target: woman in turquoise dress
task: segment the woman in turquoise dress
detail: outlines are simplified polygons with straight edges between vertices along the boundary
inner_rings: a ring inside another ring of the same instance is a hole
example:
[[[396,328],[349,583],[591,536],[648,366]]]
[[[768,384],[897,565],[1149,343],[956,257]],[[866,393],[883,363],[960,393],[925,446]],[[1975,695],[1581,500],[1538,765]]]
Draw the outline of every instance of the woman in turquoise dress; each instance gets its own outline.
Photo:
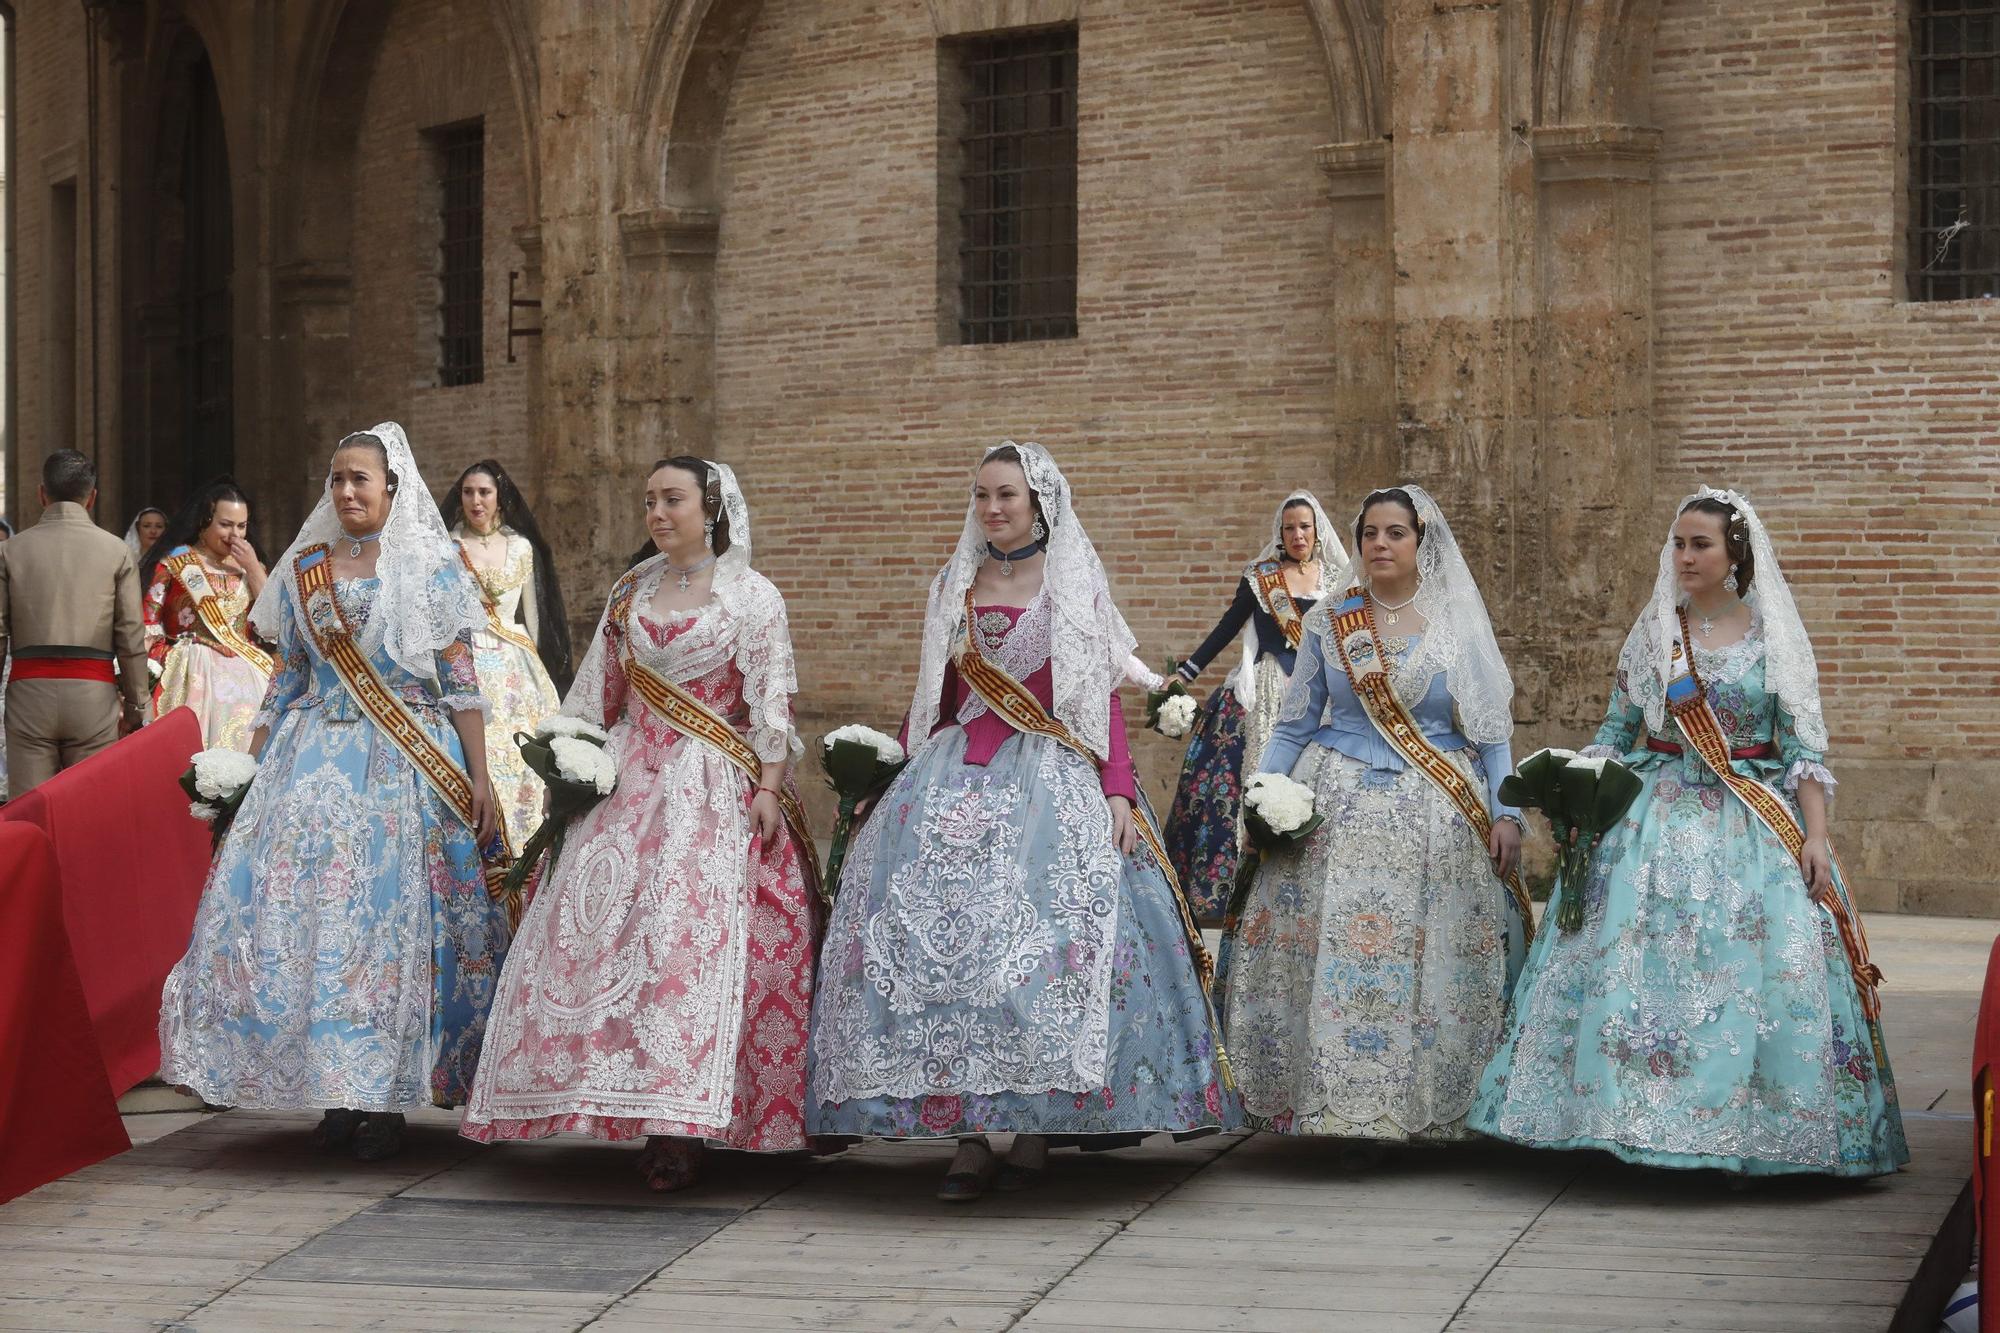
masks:
[[[463,1102],[479,1056],[485,1018],[508,939],[505,917],[483,882],[480,845],[495,829],[471,636],[486,623],[483,607],[423,484],[399,426],[389,422],[341,441],[324,496],[259,597],[251,621],[280,659],[251,736],[258,769],[212,866],[186,953],[165,982],[161,1018],[162,1078],[219,1105],[261,1109],[325,1108],[315,1142],[371,1160],[399,1150],[405,1109]],[[395,742],[379,718],[398,714],[409,724]]]
[[[1040,445],[1008,443],[982,459],[956,553],[932,585],[906,739],[911,758],[853,838],[826,933],[812,1013],[808,1131],[823,1135],[961,1139],[939,1197],[959,1201],[1038,1180],[1050,1145],[1122,1146],[1153,1130],[1195,1134],[1238,1123],[1199,973],[1198,944],[1163,861],[1143,837],[1148,812],[1133,776],[1116,689],[1125,676],[1133,643],[1060,471]],[[988,704],[993,677],[971,658],[1012,678],[1006,715]],[[985,1134],[1015,1133],[1005,1173],[999,1171]]]
[[[1260,772],[1287,775],[1311,789],[1322,824],[1300,846],[1267,853],[1223,941],[1222,1006],[1228,1047],[1252,1126],[1277,1133],[1344,1138],[1347,1165],[1366,1166],[1391,1142],[1461,1140],[1480,1071],[1501,1037],[1508,987],[1527,940],[1523,904],[1507,884],[1519,855],[1521,820],[1497,798],[1499,782],[1511,771],[1512,683],[1476,584],[1439,507],[1420,487],[1404,486],[1370,494],[1355,524],[1356,588],[1321,602],[1307,617],[1298,661]],[[1424,739],[1420,767],[1383,733],[1356,688],[1380,680]]]
[[[1711,1168],[1744,1176],[1802,1173],[1857,1177],[1889,1173],[1909,1159],[1891,1071],[1874,1010],[1875,973],[1826,834],[1834,778],[1823,762],[1828,745],[1813,651],[1761,521],[1741,495],[1705,489],[1682,504],[1663,552],[1654,597],[1626,640],[1606,719],[1584,756],[1615,756],[1643,778],[1643,792],[1598,846],[1583,886],[1584,924],[1571,934],[1545,927],[1519,984],[1506,1041],[1485,1072],[1472,1124],[1489,1135],[1539,1147],[1604,1149],[1628,1161],[1668,1168]],[[1726,784],[1691,742],[1708,736],[1739,783]]]

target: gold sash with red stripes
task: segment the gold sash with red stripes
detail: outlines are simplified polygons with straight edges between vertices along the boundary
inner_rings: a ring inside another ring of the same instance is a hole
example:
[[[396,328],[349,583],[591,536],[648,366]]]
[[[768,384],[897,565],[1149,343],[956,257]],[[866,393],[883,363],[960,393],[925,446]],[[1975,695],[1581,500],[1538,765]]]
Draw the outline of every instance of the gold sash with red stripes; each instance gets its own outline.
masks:
[[[472,579],[486,613],[489,631],[501,639],[525,650],[534,656],[539,653],[538,645],[516,626],[504,622],[500,616],[497,599],[490,595],[476,567],[462,543],[455,542],[462,562]]]
[[[466,773],[435,740],[401,700],[383,681],[357,643],[334,594],[329,547],[322,543],[302,550],[295,561],[295,589],[310,633],[322,657],[333,666],[364,713],[476,835],[477,824],[472,809],[472,785]],[[496,837],[480,850],[487,889],[498,900],[502,898],[502,882],[513,857],[503,810],[495,803]]]
[[[1687,742],[1705,764],[1781,842],[1795,862],[1801,856],[1807,836],[1787,804],[1767,784],[1735,771],[1730,761],[1729,736],[1710,706],[1703,683],[1683,645],[1689,641],[1686,609],[1679,610],[1681,635],[1674,647],[1672,678],[1667,688],[1667,708]],[[1825,904],[1839,930],[1854,975],[1865,1016],[1872,1022],[1880,1018],[1878,987],[1882,979],[1881,970],[1870,962],[1866,937],[1857,912],[1836,892],[1829,892]],[[1829,861],[1838,872],[1839,863],[1828,842]]]
[[[1359,587],[1350,589],[1332,620],[1330,632],[1351,686],[1364,711],[1380,735],[1454,804],[1484,854],[1489,846],[1492,823],[1485,792],[1477,789],[1424,734],[1396,692],[1387,670],[1387,660],[1375,622],[1371,595]],[[1535,925],[1529,897],[1516,865],[1502,880],[1520,912],[1527,940],[1533,940]],[[1373,669],[1358,671],[1348,648],[1348,637],[1367,632],[1375,656]]]
[[[1290,649],[1297,650],[1303,636],[1303,619],[1284,579],[1282,561],[1268,560],[1255,564],[1250,572],[1259,595],[1284,636]]]
[[[631,632],[627,619],[638,580],[628,574],[614,590],[608,621],[620,627],[622,644],[620,663],[632,687],[657,715],[679,732],[716,750],[747,777],[753,786],[761,786],[763,762],[749,744],[724,718],[669,680],[637,660],[630,645]],[[773,789],[789,832],[795,844],[805,882],[812,893],[830,903],[806,813],[792,790],[782,787]]]
[[[197,553],[189,549],[164,561],[168,575],[177,582],[192,603],[198,620],[213,645],[225,650],[247,662],[267,678],[272,674],[275,665],[271,656],[252,642],[247,634],[238,630],[220,605],[220,596],[207,577],[206,571]]]
[[[960,676],[993,712],[1017,730],[1051,738],[1089,761],[1095,769],[1101,769],[1102,763],[1061,720],[1050,714],[1027,687],[981,653],[976,637],[973,593],[968,589],[965,600],[966,634],[964,649],[956,665]],[[1133,803],[1131,814],[1140,836],[1171,887],[1204,991],[1212,985],[1214,968],[1177,875],[1156,829],[1141,805]]]

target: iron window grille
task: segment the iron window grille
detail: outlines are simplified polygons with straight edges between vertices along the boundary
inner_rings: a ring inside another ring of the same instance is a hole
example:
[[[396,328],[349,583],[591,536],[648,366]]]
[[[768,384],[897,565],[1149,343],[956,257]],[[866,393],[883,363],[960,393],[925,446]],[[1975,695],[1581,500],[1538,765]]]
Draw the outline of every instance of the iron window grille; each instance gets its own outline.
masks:
[[[433,131],[439,171],[439,383],[444,386],[475,384],[483,381],[483,179],[484,137],[483,120]]]
[[[965,345],[1070,338],[1077,335],[1077,28],[1068,27],[978,37],[955,42],[960,96],[957,143],[959,151],[958,340]]]
[[[2000,4],[1990,0],[1912,0],[1911,300],[1947,301],[2000,295]]]

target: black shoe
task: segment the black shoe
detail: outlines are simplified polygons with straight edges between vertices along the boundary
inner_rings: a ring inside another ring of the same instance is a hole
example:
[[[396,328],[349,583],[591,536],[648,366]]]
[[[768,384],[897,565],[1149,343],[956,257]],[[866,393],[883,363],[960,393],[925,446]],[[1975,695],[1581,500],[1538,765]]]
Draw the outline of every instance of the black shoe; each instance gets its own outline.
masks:
[[[351,1149],[353,1158],[360,1161],[378,1161],[390,1158],[400,1153],[404,1145],[405,1117],[400,1113],[370,1113],[353,1133]]]
[[[324,1112],[322,1120],[312,1131],[310,1141],[313,1147],[321,1151],[334,1151],[346,1146],[356,1133],[364,1118],[363,1112],[342,1108],[329,1108]]]

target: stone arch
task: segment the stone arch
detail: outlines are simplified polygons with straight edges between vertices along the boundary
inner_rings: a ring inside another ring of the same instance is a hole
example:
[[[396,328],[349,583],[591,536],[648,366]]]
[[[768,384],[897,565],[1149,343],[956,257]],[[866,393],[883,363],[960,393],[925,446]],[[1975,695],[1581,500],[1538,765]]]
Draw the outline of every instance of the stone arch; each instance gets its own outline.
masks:
[[[1651,74],[1660,0],[1541,0],[1535,16],[1535,94],[1536,124],[1545,126],[1595,124],[1647,125],[1651,118]]]

